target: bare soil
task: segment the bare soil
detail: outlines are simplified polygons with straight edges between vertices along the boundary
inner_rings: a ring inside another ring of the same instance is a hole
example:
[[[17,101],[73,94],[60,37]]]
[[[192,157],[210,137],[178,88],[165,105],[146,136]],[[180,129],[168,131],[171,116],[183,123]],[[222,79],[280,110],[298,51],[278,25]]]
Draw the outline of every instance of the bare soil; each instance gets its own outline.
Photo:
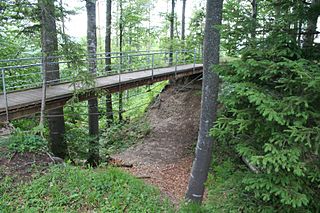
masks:
[[[151,133],[143,139],[143,143],[138,144],[112,157],[127,164],[133,164],[133,168],[126,168],[129,172],[151,184],[155,185],[164,193],[171,198],[174,203],[179,203],[184,197],[188,181],[194,155],[194,149],[197,139],[199,123],[201,99],[199,85],[188,89],[183,85],[178,85],[174,86],[168,86],[159,96],[155,102],[150,108],[147,114],[147,120],[151,126]]]
[[[14,182],[18,183],[22,181],[27,181],[32,180],[35,174],[44,174],[47,170],[49,165],[53,163],[51,159],[47,154],[43,153],[33,153],[29,152],[23,153],[13,153],[9,152],[6,148],[0,146],[0,181],[7,176],[13,178]]]

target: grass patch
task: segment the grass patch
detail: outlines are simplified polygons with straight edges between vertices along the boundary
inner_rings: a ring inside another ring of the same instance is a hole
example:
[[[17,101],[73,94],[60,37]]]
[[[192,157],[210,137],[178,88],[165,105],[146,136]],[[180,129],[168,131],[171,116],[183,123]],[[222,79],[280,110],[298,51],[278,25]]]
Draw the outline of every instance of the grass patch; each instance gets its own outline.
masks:
[[[106,129],[100,142],[101,148],[101,156],[108,156],[117,152],[120,152],[126,149],[139,142],[145,136],[150,133],[151,129],[149,123],[143,118],[137,120],[133,120],[129,123],[119,124],[113,124],[110,128]]]
[[[99,212],[174,212],[172,205],[166,200],[162,199],[157,189],[146,185],[141,181],[115,168],[99,169],[82,169],[68,165],[65,167],[52,167],[47,175],[36,178],[30,183],[25,183],[18,186],[12,187],[10,179],[0,182],[0,191],[2,195],[0,198],[0,212],[86,212],[90,211]]]

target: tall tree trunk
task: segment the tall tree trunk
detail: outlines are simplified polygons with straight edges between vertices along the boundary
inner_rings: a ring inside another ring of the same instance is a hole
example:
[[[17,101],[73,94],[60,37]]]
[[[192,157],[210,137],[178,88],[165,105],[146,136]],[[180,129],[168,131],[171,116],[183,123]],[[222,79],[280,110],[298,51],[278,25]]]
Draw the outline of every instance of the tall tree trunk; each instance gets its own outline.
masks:
[[[55,18],[55,10],[54,1],[50,0],[38,0],[41,10],[41,21],[42,31],[41,40],[43,56],[44,70],[46,73],[46,79],[49,83],[47,84],[53,84],[58,82],[60,77],[59,74],[59,64],[57,63],[57,59],[52,58],[58,53],[58,45],[56,25]],[[48,111],[49,134],[50,146],[51,150],[54,155],[61,158],[65,158],[67,154],[67,145],[64,139],[65,128],[64,121],[64,116],[63,107]]]
[[[258,9],[257,0],[252,0],[251,5],[252,3],[252,27],[251,38],[254,40],[256,37],[257,20]]]
[[[122,70],[123,64],[123,52],[122,54],[123,48],[123,7],[122,3],[123,4],[122,0],[120,0],[120,16],[119,29],[120,33],[119,37],[119,41],[120,59],[120,75]],[[119,94],[118,111],[119,121],[120,122],[122,122],[123,118],[122,114],[123,110],[123,94],[120,87]],[[119,85],[121,86],[121,82]]]
[[[196,151],[196,155],[193,164],[186,195],[186,199],[197,202],[202,202],[204,191],[204,184],[207,179],[209,169],[211,161],[212,152],[213,138],[209,136],[209,132],[212,127],[217,115],[217,105],[219,85],[219,76],[214,72],[212,72],[212,66],[219,64],[220,40],[220,33],[217,26],[221,25],[223,0],[207,0],[206,17],[204,40],[204,63],[202,95],[200,126]]]
[[[99,126],[98,105],[98,101],[96,97],[92,99],[88,100],[89,125],[89,136],[90,134],[89,150],[88,163],[92,166],[96,167],[99,163]],[[89,73],[90,71],[94,76],[97,68],[96,63],[97,37],[96,32],[96,0],[86,0],[87,20],[87,45],[89,68]]]
[[[110,55],[111,49],[111,32],[112,24],[111,26],[112,14],[112,2],[111,0],[107,0],[106,5],[106,28],[105,47],[106,56],[105,65],[105,70],[106,72],[110,72],[111,70],[111,57],[110,59],[111,53]],[[112,97],[111,92],[106,95],[106,111],[107,127],[111,126],[110,125],[113,121],[112,99]]]
[[[174,31],[174,23],[175,17],[174,19],[175,15],[175,0],[172,0],[171,4],[171,8],[170,23],[170,46],[169,61],[169,65],[172,66],[173,62],[173,47]]]
[[[307,26],[304,38],[303,44],[303,48],[309,48],[313,46],[315,34],[316,34],[317,24],[318,17],[320,14],[320,10],[316,9],[319,7],[320,1],[320,0],[312,0],[312,2],[309,10]]]
[[[182,41],[186,40],[185,39],[185,18],[186,4],[186,0],[182,0],[182,20],[181,24],[182,22],[181,37]]]

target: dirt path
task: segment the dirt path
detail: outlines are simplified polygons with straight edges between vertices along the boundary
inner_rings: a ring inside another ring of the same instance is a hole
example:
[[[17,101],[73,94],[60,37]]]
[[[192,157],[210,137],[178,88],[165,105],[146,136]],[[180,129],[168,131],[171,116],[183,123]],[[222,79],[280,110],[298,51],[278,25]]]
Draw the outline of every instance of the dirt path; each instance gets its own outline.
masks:
[[[133,167],[128,169],[129,172],[143,179],[147,182],[156,185],[163,192],[171,198],[174,203],[178,203],[183,199],[186,189],[193,158],[194,148],[197,138],[200,109],[201,96],[198,84],[194,84],[192,89],[186,89],[185,86],[169,86],[165,91],[161,93],[159,97],[149,110],[147,114],[147,119],[151,126],[151,133],[144,139],[143,143],[136,145],[123,152],[112,157],[116,159],[129,164],[133,164]]]

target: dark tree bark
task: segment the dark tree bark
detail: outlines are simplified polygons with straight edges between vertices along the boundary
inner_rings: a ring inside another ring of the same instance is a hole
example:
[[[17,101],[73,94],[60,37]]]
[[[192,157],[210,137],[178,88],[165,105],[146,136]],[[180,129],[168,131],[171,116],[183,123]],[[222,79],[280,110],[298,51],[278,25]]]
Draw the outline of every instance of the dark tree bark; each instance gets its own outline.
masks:
[[[46,78],[47,84],[53,84],[59,82],[59,65],[54,57],[57,54],[58,48],[57,32],[55,18],[55,10],[54,1],[50,0],[38,0],[41,10],[41,24],[42,28],[41,33],[41,41],[43,56],[44,71],[46,72]],[[67,154],[67,145],[64,139],[65,128],[64,121],[64,116],[63,107],[48,111],[49,134],[50,148],[54,155],[61,158],[65,158]]]
[[[201,203],[203,198],[204,190],[204,184],[207,179],[209,169],[211,161],[213,141],[213,138],[209,136],[209,132],[213,125],[217,115],[217,105],[219,85],[219,77],[214,71],[213,65],[219,64],[220,40],[220,33],[217,26],[221,25],[223,0],[207,0],[206,17],[204,40],[204,57],[203,66],[204,64],[202,94],[201,111],[200,126],[196,151],[196,155],[193,164],[186,195],[186,199],[192,201]]]
[[[309,48],[313,46],[315,34],[316,34],[317,25],[317,21],[320,14],[320,10],[318,9],[320,4],[320,0],[312,0],[311,5],[309,10],[307,26],[306,31],[306,35],[305,33],[303,44],[303,48]]]
[[[110,55],[111,49],[111,30],[112,24],[111,26],[112,16],[112,2],[111,0],[107,0],[106,5],[106,28],[105,47],[106,56],[105,65],[105,71],[107,72],[111,71],[111,57],[110,59],[111,53]],[[110,125],[113,121],[112,99],[112,97],[111,92],[106,95],[106,111],[107,127],[111,126]]]
[[[119,41],[120,59],[120,73],[121,73],[123,65],[123,52],[122,54],[123,48],[123,13],[123,4],[122,0],[120,0],[120,14],[119,31],[120,35],[119,36]],[[119,94],[119,101],[118,110],[119,122],[122,122],[123,120],[122,111],[123,113],[123,93],[120,87]],[[121,86],[121,82],[119,85]]]
[[[175,15],[175,0],[172,0],[171,8],[170,21],[170,46],[169,61],[169,65],[172,66],[173,62],[173,47],[174,31],[174,23],[175,17],[174,19]]]
[[[251,38],[254,39],[256,38],[256,33],[257,23],[257,19],[258,9],[257,0],[252,0],[251,5],[252,3],[252,27]]]
[[[181,34],[181,38],[184,42],[185,38],[185,18],[186,4],[186,0],[182,0],[182,22],[181,21],[182,25]]]
[[[98,105],[98,101],[96,97],[92,99],[88,100],[89,125],[89,136],[90,134],[89,151],[88,162],[91,166],[96,167],[99,163],[99,126]],[[96,0],[86,0],[87,20],[87,45],[89,68],[89,72],[91,72],[94,76],[97,68],[96,63],[96,51],[97,47],[96,24],[96,3],[95,5]]]

